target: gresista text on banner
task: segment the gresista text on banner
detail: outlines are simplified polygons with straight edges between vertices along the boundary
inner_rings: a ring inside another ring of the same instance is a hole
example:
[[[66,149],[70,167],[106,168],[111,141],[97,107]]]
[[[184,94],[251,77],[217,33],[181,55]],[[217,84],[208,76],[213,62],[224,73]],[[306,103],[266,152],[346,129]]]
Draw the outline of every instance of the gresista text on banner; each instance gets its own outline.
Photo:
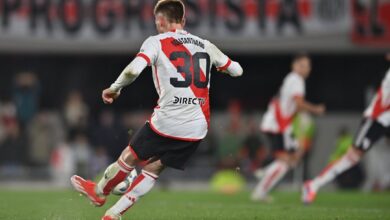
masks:
[[[351,42],[366,42],[364,38],[354,32],[353,36],[354,41],[351,41],[350,34],[356,26],[353,19],[358,16],[353,10],[355,0],[186,0],[187,26],[189,32],[195,32],[208,37],[212,41],[226,49],[240,52],[309,50],[354,50],[356,46]],[[98,52],[124,52],[135,51],[144,37],[154,33],[153,6],[156,0],[0,0],[0,49],[12,51],[31,51]]]

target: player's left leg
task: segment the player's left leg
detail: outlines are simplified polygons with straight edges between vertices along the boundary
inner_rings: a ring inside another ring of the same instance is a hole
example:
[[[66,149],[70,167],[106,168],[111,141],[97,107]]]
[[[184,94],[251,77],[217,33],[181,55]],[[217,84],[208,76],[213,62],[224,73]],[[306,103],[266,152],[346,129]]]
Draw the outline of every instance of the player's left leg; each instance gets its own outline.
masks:
[[[102,220],[115,220],[120,219],[123,214],[137,202],[139,198],[140,198],[150,191],[153,187],[158,177],[165,167],[160,160],[156,160],[151,162],[143,168],[141,173],[134,181],[129,189],[117,202],[117,203],[108,210]]]
[[[94,205],[99,207],[105,204],[106,198],[111,192],[114,187],[124,180],[127,176],[134,168],[135,164],[139,161],[136,155],[132,151],[129,145],[122,153],[117,161],[109,166],[105,171],[103,176],[97,184],[92,181],[83,179],[82,177],[75,175],[71,177],[71,182],[75,190],[86,196]]]
[[[98,183],[96,187],[96,191],[99,195],[104,196],[108,196],[111,192],[114,187],[123,181],[124,181],[131,171],[133,171],[136,164],[139,161],[138,158],[130,146],[128,146],[122,153],[118,160],[114,163],[109,166],[105,171],[103,176]]]

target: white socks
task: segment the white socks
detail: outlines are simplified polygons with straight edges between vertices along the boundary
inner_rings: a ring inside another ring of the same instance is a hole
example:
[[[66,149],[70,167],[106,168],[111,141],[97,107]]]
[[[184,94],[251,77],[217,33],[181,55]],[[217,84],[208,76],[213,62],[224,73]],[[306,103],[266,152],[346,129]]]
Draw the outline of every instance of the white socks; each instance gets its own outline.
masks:
[[[333,180],[340,174],[352,167],[360,161],[360,157],[352,152],[353,151],[350,151],[338,160],[333,163],[329,164],[322,172],[319,176],[318,176],[312,181],[311,185],[314,191],[318,191],[322,186],[328,183]]]
[[[264,176],[255,188],[254,192],[252,194],[252,199],[257,200],[262,200],[266,199],[268,193],[285,175],[289,169],[289,168],[288,164],[284,162],[279,160],[276,160],[266,167]]]
[[[120,216],[124,214],[129,208],[133,206],[136,201],[141,197],[150,191],[153,187],[155,183],[158,176],[152,173],[142,170],[142,173],[136,178],[127,192],[117,201],[115,205],[111,207],[108,211],[108,213],[111,213],[116,216]]]
[[[97,194],[106,196],[109,195],[114,187],[124,180],[127,176],[127,175],[135,168],[128,165],[120,158],[118,161],[112,164],[105,170],[104,175],[101,179],[97,185]]]

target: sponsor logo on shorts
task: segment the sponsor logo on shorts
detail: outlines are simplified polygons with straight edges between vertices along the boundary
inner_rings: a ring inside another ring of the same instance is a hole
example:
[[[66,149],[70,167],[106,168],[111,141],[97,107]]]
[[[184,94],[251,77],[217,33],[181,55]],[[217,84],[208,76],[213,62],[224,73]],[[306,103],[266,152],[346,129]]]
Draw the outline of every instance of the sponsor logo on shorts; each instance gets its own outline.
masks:
[[[195,105],[199,105],[203,106],[205,103],[205,98],[201,98],[195,97],[197,98],[187,97],[180,97],[174,96],[173,104],[178,104]]]

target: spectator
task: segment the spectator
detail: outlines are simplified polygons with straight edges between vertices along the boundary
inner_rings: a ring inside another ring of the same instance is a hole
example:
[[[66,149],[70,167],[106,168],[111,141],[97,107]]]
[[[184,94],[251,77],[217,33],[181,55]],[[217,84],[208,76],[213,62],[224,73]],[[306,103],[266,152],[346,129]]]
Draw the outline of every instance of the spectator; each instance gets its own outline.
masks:
[[[35,74],[31,72],[22,72],[17,75],[15,79],[13,91],[13,100],[16,105],[17,111],[17,117],[22,126],[23,130],[27,124],[35,115],[38,110],[39,100],[39,83],[37,78]]]
[[[92,128],[93,132],[92,133],[92,140],[94,145],[99,148],[100,147],[106,150],[109,156],[111,161],[116,160],[122,151],[128,144],[129,138],[128,140],[128,135],[125,129],[124,129],[119,125],[115,123],[115,117],[113,112],[109,110],[104,110],[100,115],[98,124]]]
[[[242,143],[242,139],[239,133],[240,129],[241,115],[241,107],[239,101],[234,100],[229,103],[228,111],[229,123],[227,131],[220,139],[219,144],[217,151],[217,155],[219,159],[220,163],[220,168],[226,169],[238,167],[238,160],[240,147]]]
[[[19,166],[23,165],[26,150],[26,146],[27,142],[20,129],[20,127],[16,120],[10,120],[5,123],[5,138],[0,145],[0,160],[2,165],[11,166]]]
[[[51,175],[53,178],[54,183],[58,186],[68,186],[68,182],[70,178],[76,171],[76,164],[75,153],[73,149],[69,144],[65,143],[59,143],[53,151],[51,155],[51,161],[50,159],[51,169]]]
[[[100,171],[101,172],[105,170],[104,169],[110,164],[110,158],[109,158],[105,149],[101,147],[97,147],[99,148],[96,148],[92,155],[90,162],[91,172],[91,176],[94,177],[98,175]]]
[[[28,127],[28,136],[30,144],[29,154],[32,165],[41,166],[46,166],[49,164],[52,151],[57,145],[58,143],[63,142],[64,138],[64,129],[59,116],[53,113],[43,111],[38,114],[31,122]]]
[[[242,160],[240,160],[246,164],[240,167],[244,168],[243,169],[245,173],[250,174],[251,174],[256,170],[264,165],[264,162],[267,156],[267,151],[263,141],[260,136],[254,119],[250,118],[248,123],[249,131],[247,135],[244,139],[241,150],[241,156]]]
[[[67,128],[71,131],[80,131],[85,130],[86,126],[87,127],[89,112],[87,104],[84,101],[82,95],[79,91],[73,91],[68,95],[64,108],[64,117]]]
[[[217,153],[218,153],[218,157],[220,161],[220,166],[225,169],[230,168],[235,168],[238,164],[238,160],[240,147],[242,143],[242,139],[239,134],[239,129],[237,125],[238,124],[231,123],[227,132],[227,133],[222,136],[219,142],[219,145]]]
[[[0,145],[0,162],[4,165],[16,165],[18,166],[23,164],[24,162],[27,141],[23,134],[17,121],[16,114],[16,109],[15,105],[11,102],[5,102],[0,109],[0,122],[1,126]]]
[[[0,142],[1,144],[5,137],[5,131],[3,123],[3,118],[1,110],[3,107],[1,101],[0,104]]]
[[[89,141],[85,133],[80,132],[76,132],[76,133],[72,135],[70,145],[73,151],[74,151],[77,174],[85,176],[87,177],[91,177],[89,167],[90,162],[91,158],[91,147]]]
[[[2,143],[5,138],[5,130],[3,122],[0,120],[0,145]],[[1,109],[1,105],[0,107]]]
[[[331,155],[329,161],[331,163],[336,161],[337,160],[347,152],[353,141],[353,137],[347,127],[341,127],[339,131],[338,138],[336,144],[336,149]]]
[[[17,122],[16,113],[16,106],[11,102],[5,102],[1,105],[0,106],[0,144],[6,137],[6,126],[11,122]]]

